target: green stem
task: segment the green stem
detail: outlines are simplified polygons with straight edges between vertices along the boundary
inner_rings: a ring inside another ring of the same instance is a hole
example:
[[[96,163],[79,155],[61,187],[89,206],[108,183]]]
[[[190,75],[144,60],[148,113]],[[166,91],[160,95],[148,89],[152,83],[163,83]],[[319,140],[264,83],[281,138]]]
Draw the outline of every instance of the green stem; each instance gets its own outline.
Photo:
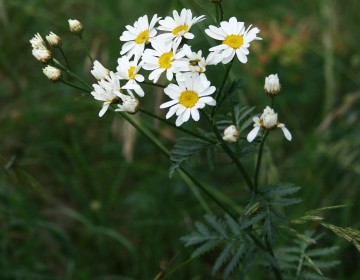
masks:
[[[65,79],[61,79],[61,82],[67,85],[77,89],[85,92],[89,93],[92,92],[88,90],[80,87],[64,80]]]
[[[246,170],[240,161],[227,144],[223,139],[220,133],[215,124],[214,124],[206,113],[204,113],[205,116],[213,130],[223,149],[233,161],[243,176],[250,190],[253,191],[254,189],[254,185],[249,176]]]
[[[271,108],[274,109],[275,100],[275,96],[271,96]]]
[[[93,65],[94,61],[94,60],[90,53],[90,52],[83,39],[82,34],[79,34],[78,37],[79,37],[83,47],[88,57],[92,63]]]
[[[64,51],[63,50],[61,46],[60,45],[59,49],[65,61],[67,67],[70,71],[70,67],[66,56]]]
[[[277,262],[277,260],[274,254],[273,249],[271,245],[267,239],[266,240],[266,246],[267,250],[273,258],[276,263],[271,265],[273,272],[278,280],[283,280],[283,278]]]
[[[224,13],[221,2],[220,0],[218,3],[220,14],[220,18],[219,23],[223,21],[223,17]]]
[[[131,124],[143,135],[159,149],[165,156],[170,157],[170,153],[157,138],[138,124],[130,117],[125,113],[120,112],[121,115]],[[221,208],[229,215],[235,220],[237,220],[237,215],[231,211],[220,202],[212,193],[208,191],[206,187],[205,187],[183,168],[179,168],[181,172],[185,174],[191,181],[207,195]],[[255,243],[258,246],[265,251],[269,251],[270,255],[274,256],[271,246],[266,247],[250,232],[246,232]],[[191,258],[173,269],[170,273],[165,276],[165,280],[169,276],[188,263],[195,258]],[[282,280],[280,272],[277,267],[272,266],[277,279]]]
[[[260,144],[258,153],[256,166],[254,178],[254,184],[255,188],[253,189],[254,193],[257,193],[258,187],[258,180],[261,163],[261,162],[263,151],[264,144],[267,137],[269,133],[269,132],[267,129],[262,139]]]
[[[163,279],[168,279],[171,275],[183,267],[197,258],[197,257],[193,258],[190,258],[183,262],[178,265],[168,273],[161,279],[165,280]],[[157,278],[153,279],[156,280],[160,279],[162,278],[155,279]]]
[[[54,57],[52,60],[54,64],[62,70],[66,72],[68,75],[76,79],[87,88],[91,91],[93,90],[93,89],[88,83],[83,80],[78,76],[74,73],[64,66],[57,60]]]
[[[204,136],[198,134],[194,132],[181,127],[177,127],[176,125],[169,121],[154,114],[142,108],[139,108],[139,111],[149,116],[159,120],[167,124],[168,125],[173,127],[180,131],[195,137],[206,141],[210,143],[215,144],[218,142],[214,140]]]
[[[146,130],[137,123],[130,117],[125,113],[120,112],[121,115],[132,125],[143,135],[151,141],[166,157],[170,158],[170,153],[164,145],[153,135],[148,131]],[[221,208],[232,217],[236,220],[236,216],[229,210],[210,192],[206,188],[183,168],[179,167],[180,171],[186,175],[196,186],[200,189],[212,200]]]
[[[160,84],[151,82],[143,81],[144,82],[139,82],[140,84],[144,84],[153,86],[162,88],[166,88],[168,86]]]
[[[217,93],[216,98],[216,102],[217,106],[213,107],[213,109],[211,113],[211,118],[213,118],[217,109],[218,109],[219,102],[221,99],[222,92],[223,90],[227,79],[231,68],[233,63],[234,59],[232,59],[227,68],[222,82],[220,87]]]

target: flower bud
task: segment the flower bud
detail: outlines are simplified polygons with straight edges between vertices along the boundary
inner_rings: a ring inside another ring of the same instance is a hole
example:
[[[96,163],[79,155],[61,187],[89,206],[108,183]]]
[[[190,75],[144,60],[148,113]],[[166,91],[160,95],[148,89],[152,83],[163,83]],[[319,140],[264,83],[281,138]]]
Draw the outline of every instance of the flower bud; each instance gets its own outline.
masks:
[[[59,36],[52,32],[50,32],[50,33],[47,37],[46,35],[46,39],[50,46],[55,47],[60,47],[61,45],[61,38]]]
[[[234,143],[238,141],[240,137],[240,132],[239,127],[238,129],[235,125],[231,125],[225,129],[224,132],[223,140],[230,143]]]
[[[33,49],[32,52],[33,56],[40,62],[42,63],[46,63],[50,61],[52,57],[51,51],[45,48],[43,49]]]
[[[270,96],[275,96],[279,94],[281,87],[278,76],[277,74],[272,74],[265,78],[265,80],[264,89],[266,94]]]
[[[61,79],[62,75],[61,71],[57,68],[53,67],[49,65],[44,68],[43,67],[43,72],[49,80],[55,82]]]
[[[278,121],[278,117],[277,113],[274,112],[274,110],[267,106],[264,111],[261,117],[262,125],[264,128],[268,129],[272,129],[277,127]]]
[[[80,35],[82,33],[83,29],[83,25],[79,21],[75,19],[75,20],[70,19],[68,20],[69,24],[69,27],[71,32],[77,35]]]
[[[43,39],[39,33],[35,34],[33,38],[30,41],[31,44],[33,49],[46,49],[45,43]]]
[[[114,110],[117,111],[122,111],[126,112],[130,114],[135,114],[138,110],[139,106],[139,102],[138,99],[131,96],[122,95],[121,98],[123,102],[121,103],[123,104],[118,104],[118,109]]]

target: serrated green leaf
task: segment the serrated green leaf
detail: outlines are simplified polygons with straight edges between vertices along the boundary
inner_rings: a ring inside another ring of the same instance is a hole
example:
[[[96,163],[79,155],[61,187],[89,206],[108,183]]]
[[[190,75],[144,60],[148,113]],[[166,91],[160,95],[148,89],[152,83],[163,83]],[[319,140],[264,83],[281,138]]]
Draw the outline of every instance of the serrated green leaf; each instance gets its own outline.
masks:
[[[191,256],[192,258],[197,257],[213,249],[219,245],[224,241],[220,240],[211,240],[209,241],[208,241],[199,247],[193,252]]]
[[[213,229],[223,237],[226,238],[227,235],[225,226],[224,225],[220,220],[217,220],[215,216],[211,215],[205,215],[205,218],[206,220]]]
[[[172,165],[170,167],[169,172],[169,176],[172,177],[172,176],[175,171],[175,170],[179,168],[181,164],[189,160],[191,156],[192,156],[201,151],[213,145],[215,144],[213,144],[208,142],[194,137],[182,137],[184,138],[180,138],[173,148],[170,153],[170,160]]]
[[[228,265],[227,266],[224,271],[224,278],[228,278],[231,273],[237,268],[242,256],[244,252],[244,247],[242,246],[240,246],[236,252],[236,253],[232,258]]]
[[[230,257],[232,249],[233,249],[235,243],[231,242],[229,243],[228,243],[222,251],[218,258],[216,260],[213,267],[212,272],[214,274],[219,271],[219,270],[221,267],[227,260]]]

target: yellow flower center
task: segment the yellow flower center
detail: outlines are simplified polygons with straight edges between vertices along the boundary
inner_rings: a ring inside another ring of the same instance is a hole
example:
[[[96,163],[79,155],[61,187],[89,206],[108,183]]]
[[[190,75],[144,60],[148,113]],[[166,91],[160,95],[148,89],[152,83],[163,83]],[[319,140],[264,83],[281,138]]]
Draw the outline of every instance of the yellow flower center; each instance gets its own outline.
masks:
[[[128,73],[129,79],[134,79],[136,75],[135,71],[136,69],[136,67],[134,66],[130,66],[128,70]]]
[[[180,32],[185,31],[184,33],[186,33],[189,29],[188,25],[184,24],[186,25],[180,25],[173,29],[172,32],[173,35],[177,36]]]
[[[135,42],[138,44],[148,43],[149,39],[149,30],[148,29],[141,32],[140,33],[135,39]]]
[[[169,52],[162,54],[159,58],[159,64],[160,68],[162,68],[169,69],[171,66],[172,59],[174,55],[173,52]]]
[[[190,91],[185,91],[181,92],[180,98],[179,99],[179,103],[184,106],[188,108],[190,108],[194,107],[198,100],[199,100],[199,96],[198,95],[195,91],[189,90]]]
[[[190,66],[198,66],[198,64],[200,61],[200,59],[193,59],[195,60],[190,60],[189,62]]]
[[[225,44],[234,49],[238,49],[239,47],[243,45],[243,36],[241,35],[228,35],[223,42],[223,44]]]

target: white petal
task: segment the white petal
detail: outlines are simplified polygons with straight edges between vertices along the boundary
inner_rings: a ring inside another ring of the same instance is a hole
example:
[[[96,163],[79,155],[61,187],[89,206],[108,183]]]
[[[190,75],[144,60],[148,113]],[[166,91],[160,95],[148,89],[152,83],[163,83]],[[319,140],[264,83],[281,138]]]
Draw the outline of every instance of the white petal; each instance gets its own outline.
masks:
[[[285,138],[289,141],[293,140],[292,139],[292,136],[290,132],[285,126],[284,124],[278,124],[278,127],[281,128],[284,134]]]
[[[161,109],[173,106],[174,104],[178,103],[178,100],[172,100],[167,102],[166,102],[160,105],[160,107]]]
[[[110,104],[108,103],[104,103],[102,108],[99,113],[99,117],[102,117],[108,109],[108,108]]]
[[[196,108],[192,108],[191,111],[191,115],[193,119],[193,120],[197,121],[201,118],[200,117],[198,110]]]
[[[253,128],[247,136],[247,138],[248,142],[252,142],[256,137],[260,129],[260,126],[257,126]]]

